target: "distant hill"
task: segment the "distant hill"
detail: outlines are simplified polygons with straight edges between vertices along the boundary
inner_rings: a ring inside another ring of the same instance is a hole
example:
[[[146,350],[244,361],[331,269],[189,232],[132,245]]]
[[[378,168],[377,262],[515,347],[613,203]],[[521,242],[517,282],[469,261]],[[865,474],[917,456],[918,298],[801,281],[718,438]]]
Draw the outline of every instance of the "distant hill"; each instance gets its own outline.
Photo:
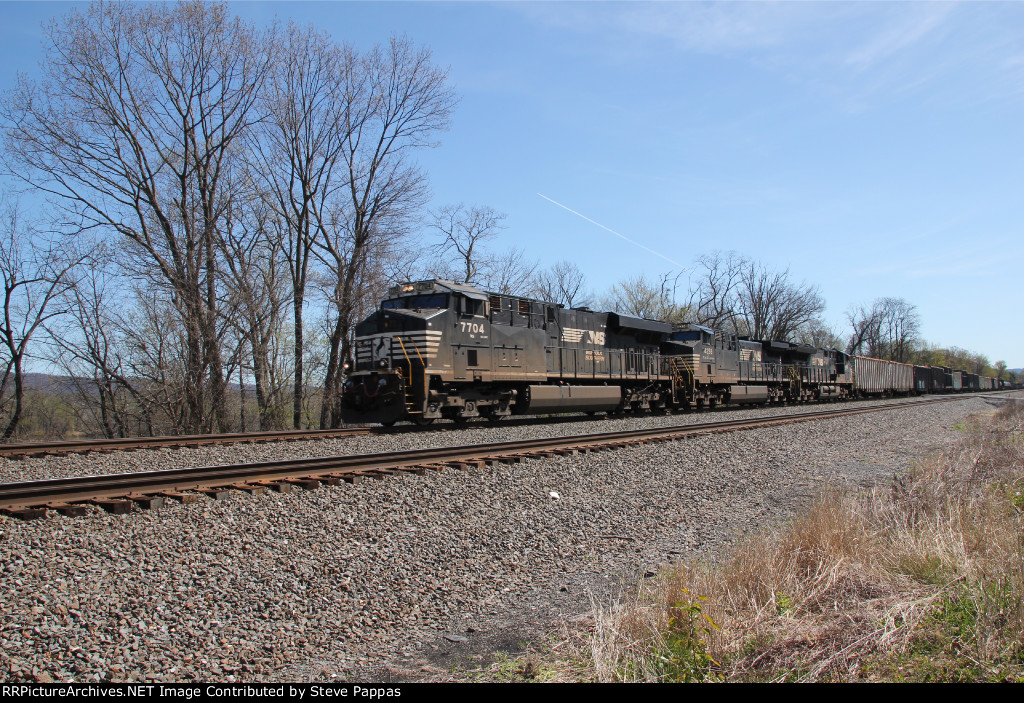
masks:
[[[39,373],[26,373],[24,379],[24,385],[26,390],[32,390],[51,393],[67,393],[76,391],[75,380],[71,376],[61,376]]]

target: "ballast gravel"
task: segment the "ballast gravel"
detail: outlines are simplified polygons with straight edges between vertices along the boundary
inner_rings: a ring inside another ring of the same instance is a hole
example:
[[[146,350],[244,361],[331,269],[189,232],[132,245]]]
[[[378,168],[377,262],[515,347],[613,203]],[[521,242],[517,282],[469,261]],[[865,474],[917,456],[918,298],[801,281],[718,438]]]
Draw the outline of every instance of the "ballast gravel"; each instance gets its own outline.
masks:
[[[969,414],[994,410],[983,398],[974,397],[953,402],[724,434],[578,456],[528,461],[473,470],[411,475],[287,494],[244,495],[113,517],[96,509],[79,518],[56,516],[28,523],[0,515],[0,677],[7,681],[263,681],[445,678],[444,668],[462,651],[518,646],[588,612],[592,607],[666,563],[701,554],[711,557],[746,532],[787,518],[827,483],[848,481],[867,486],[882,482],[957,435],[956,424]],[[348,452],[386,451],[407,447],[602,431],[608,424],[587,422],[564,425],[469,429],[458,432],[378,436],[323,441],[45,458],[6,463],[1,481],[37,478]],[[622,421],[621,427],[724,419],[717,414]]]

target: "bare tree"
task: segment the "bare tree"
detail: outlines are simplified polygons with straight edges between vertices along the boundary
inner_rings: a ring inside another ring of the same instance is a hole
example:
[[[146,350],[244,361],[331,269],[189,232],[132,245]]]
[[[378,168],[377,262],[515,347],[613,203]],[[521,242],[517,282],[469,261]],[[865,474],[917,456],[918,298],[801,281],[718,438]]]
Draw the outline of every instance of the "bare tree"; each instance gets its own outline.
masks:
[[[562,260],[543,270],[536,272],[532,284],[532,295],[542,300],[559,304],[569,308],[579,306],[585,306],[589,304],[588,297],[584,290],[586,283],[585,276],[575,263],[566,260]]]
[[[197,1],[171,5],[98,3],[50,24],[46,34],[45,78],[39,85],[23,77],[2,103],[10,170],[53,197],[74,227],[115,232],[145,266],[144,274],[163,285],[184,332],[185,426],[196,432],[223,426],[225,381],[219,338],[217,231],[222,225],[226,207],[225,176],[246,132],[259,117],[253,107],[273,59],[260,34],[229,14],[225,5]]]
[[[800,327],[807,324],[825,309],[825,304],[817,288],[803,283],[798,285],[790,282],[788,269],[774,272],[758,262],[748,261],[741,271],[739,288],[736,298],[738,316],[743,320],[745,332],[755,339],[787,340],[795,334]]]
[[[338,273],[332,296],[335,323],[329,335],[320,426],[336,426],[340,421],[335,402],[340,389],[343,359],[350,357],[351,338],[361,295],[356,283],[369,277],[369,252],[381,249],[382,244],[393,244],[409,231],[427,197],[426,177],[407,161],[409,153],[419,147],[436,146],[435,135],[447,128],[457,98],[448,85],[447,71],[432,65],[430,50],[416,49],[408,38],[393,37],[386,47],[376,47],[360,60],[352,80],[362,87],[352,93],[359,96],[348,108],[342,160],[347,171],[346,196],[330,213],[330,225],[319,243],[319,256],[328,268]]]
[[[717,251],[711,254],[699,257],[690,281],[689,309],[693,310],[694,322],[716,329],[726,329],[739,330],[738,314],[736,310],[738,290],[742,280],[742,273],[748,263],[746,259],[733,252],[725,254]]]
[[[0,364],[2,368],[0,379],[0,406],[6,415],[2,438],[7,441],[16,431],[24,409],[24,389],[25,367],[30,342],[46,321],[61,312],[56,303],[73,280],[71,272],[80,257],[70,255],[68,248],[57,243],[41,241],[42,234],[23,221],[16,204],[5,203],[0,223],[0,279],[3,287],[3,318],[0,322]]]
[[[603,308],[642,318],[658,320],[671,323],[685,322],[693,311],[687,306],[676,303],[672,296],[672,286],[668,284],[670,277],[664,275],[659,282],[655,283],[642,276],[635,276],[613,285],[608,294],[600,303]]]
[[[486,243],[495,238],[504,227],[502,223],[507,216],[487,206],[476,206],[469,208],[461,204],[443,206],[431,215],[430,226],[441,239],[436,251],[443,258],[436,268],[437,277],[447,278],[462,283],[484,285],[484,278],[490,278],[496,266],[493,257],[487,249]]]
[[[908,361],[912,348],[912,344],[916,340],[920,326],[920,319],[915,306],[901,298],[884,298],[881,302],[884,313],[882,320],[882,339],[887,352],[887,358],[900,362]]]
[[[839,349],[844,349],[846,341],[840,333],[820,317],[814,317],[806,323],[798,328],[797,332],[792,341],[813,346],[818,348]]]
[[[870,306],[861,305],[851,308],[847,313],[847,319],[852,329],[847,347],[847,353],[860,355],[865,353],[869,356],[875,357],[879,356],[879,343],[882,311],[877,301]]]
[[[79,414],[83,418],[92,415],[92,422],[106,438],[127,437],[132,433],[132,417],[129,397],[137,391],[123,372],[122,349],[118,339],[114,308],[110,300],[115,279],[108,273],[109,253],[102,245],[80,265],[73,285],[65,291],[63,305],[67,313],[47,326],[55,348],[52,361],[66,372],[79,397],[82,409]]]
[[[522,249],[513,248],[505,250],[491,257],[489,269],[480,284],[485,289],[499,294],[522,296],[530,295],[531,281],[538,265],[538,261],[531,261],[526,258]]]
[[[339,46],[311,27],[304,29],[290,23],[282,39],[278,60],[267,82],[264,99],[267,118],[261,129],[252,133],[254,172],[261,175],[268,201],[283,225],[281,251],[288,266],[292,291],[294,357],[292,426],[300,428],[305,384],[303,318],[310,264],[315,242],[325,242],[338,198],[346,197],[350,173],[346,153],[355,119],[366,119],[370,75],[358,68],[356,55],[348,46]]]
[[[850,341],[847,347],[847,352],[898,361],[908,361],[912,352],[912,346],[918,335],[920,322],[916,307],[901,298],[878,298],[869,306],[862,305],[851,309],[847,314],[851,329]]]
[[[239,357],[238,363],[249,368],[252,374],[261,430],[277,429],[284,426],[283,418],[278,417],[285,388],[277,372],[284,329],[283,317],[289,300],[289,289],[282,248],[289,239],[280,232],[281,221],[263,202],[257,201],[237,208],[237,215],[228,220],[218,241],[223,253],[228,295],[225,308],[234,312],[227,318],[250,351],[250,363],[245,365]]]

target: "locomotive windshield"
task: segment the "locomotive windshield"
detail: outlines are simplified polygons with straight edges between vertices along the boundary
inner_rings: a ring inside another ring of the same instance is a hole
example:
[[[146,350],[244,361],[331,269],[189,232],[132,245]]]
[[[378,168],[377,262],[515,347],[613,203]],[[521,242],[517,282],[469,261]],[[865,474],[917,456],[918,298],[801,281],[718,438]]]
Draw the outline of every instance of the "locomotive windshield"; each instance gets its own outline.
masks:
[[[701,331],[677,331],[672,334],[672,339],[676,341],[699,341],[701,338]]]
[[[413,309],[447,309],[449,304],[448,294],[430,294],[426,295],[409,296],[382,301],[381,309],[394,309],[398,308]]]

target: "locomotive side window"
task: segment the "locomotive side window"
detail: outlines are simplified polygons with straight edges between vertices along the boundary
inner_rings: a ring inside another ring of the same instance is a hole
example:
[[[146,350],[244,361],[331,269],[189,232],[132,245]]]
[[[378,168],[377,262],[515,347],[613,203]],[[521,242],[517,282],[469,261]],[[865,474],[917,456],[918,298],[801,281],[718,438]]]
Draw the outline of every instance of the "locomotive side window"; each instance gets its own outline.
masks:
[[[484,313],[484,305],[485,301],[463,297],[460,300],[460,310],[464,315],[473,316],[482,316]]]

